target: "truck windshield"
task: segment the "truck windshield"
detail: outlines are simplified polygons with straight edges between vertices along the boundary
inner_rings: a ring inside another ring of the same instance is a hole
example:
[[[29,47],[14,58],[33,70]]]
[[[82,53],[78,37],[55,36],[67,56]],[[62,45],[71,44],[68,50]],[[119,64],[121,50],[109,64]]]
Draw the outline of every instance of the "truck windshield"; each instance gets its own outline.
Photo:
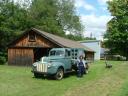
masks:
[[[54,51],[50,51],[50,56],[64,56],[64,51],[58,50],[52,50]]]

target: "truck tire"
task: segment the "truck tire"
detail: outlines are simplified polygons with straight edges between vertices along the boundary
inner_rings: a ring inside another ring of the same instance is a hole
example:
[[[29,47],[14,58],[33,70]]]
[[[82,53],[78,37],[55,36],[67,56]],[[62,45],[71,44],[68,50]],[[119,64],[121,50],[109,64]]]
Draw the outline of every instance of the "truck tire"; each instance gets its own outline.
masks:
[[[59,68],[56,73],[54,77],[55,77],[56,80],[61,80],[62,79],[64,75],[64,71],[63,68]]]
[[[34,73],[34,77],[36,78],[45,77],[43,75],[38,73]]]
[[[39,74],[38,73],[34,73],[34,77],[37,78],[39,77]]]

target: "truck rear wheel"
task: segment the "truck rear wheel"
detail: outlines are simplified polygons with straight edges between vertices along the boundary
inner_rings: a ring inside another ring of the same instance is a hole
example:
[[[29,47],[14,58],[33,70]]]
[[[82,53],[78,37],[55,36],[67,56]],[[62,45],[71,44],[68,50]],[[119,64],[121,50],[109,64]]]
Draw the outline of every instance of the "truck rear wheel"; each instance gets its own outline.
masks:
[[[56,80],[61,80],[62,79],[64,75],[64,71],[63,68],[59,68],[56,73],[54,77],[55,77]]]

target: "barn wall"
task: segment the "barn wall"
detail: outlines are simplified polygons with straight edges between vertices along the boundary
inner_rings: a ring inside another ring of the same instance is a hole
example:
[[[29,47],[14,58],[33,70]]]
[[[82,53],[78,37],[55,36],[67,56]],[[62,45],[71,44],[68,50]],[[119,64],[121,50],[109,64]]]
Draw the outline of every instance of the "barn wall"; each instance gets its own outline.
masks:
[[[40,35],[36,33],[34,33],[36,38],[35,41],[30,41],[29,38],[29,34],[25,34],[23,37],[16,41],[12,44],[10,46],[8,49],[8,63],[9,65],[24,66],[31,66],[34,61],[34,58],[38,58],[33,56],[36,54],[34,53],[35,51],[33,50],[41,48],[46,48],[48,49],[57,47],[59,46],[54,43],[50,41],[45,38],[44,38]],[[45,52],[42,54],[47,53]],[[47,50],[43,50],[45,51]]]
[[[33,49],[27,48],[9,48],[8,51],[8,64],[10,65],[23,66],[31,66],[31,65],[33,62],[34,55],[33,54]]]
[[[52,47],[50,48],[56,47],[58,46],[54,44],[45,38],[41,38],[43,37],[35,33],[36,35],[36,40],[34,42],[30,41],[29,40],[28,35],[27,35],[20,39],[17,43],[12,46],[15,47],[42,47],[48,48]]]

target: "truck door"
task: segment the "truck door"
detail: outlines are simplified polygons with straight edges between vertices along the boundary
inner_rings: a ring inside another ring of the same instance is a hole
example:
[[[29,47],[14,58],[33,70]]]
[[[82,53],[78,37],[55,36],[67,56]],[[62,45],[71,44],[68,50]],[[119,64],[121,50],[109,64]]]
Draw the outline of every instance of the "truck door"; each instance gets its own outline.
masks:
[[[71,63],[71,50],[67,50],[66,48],[65,53],[65,69],[66,71],[70,71],[72,66]]]

